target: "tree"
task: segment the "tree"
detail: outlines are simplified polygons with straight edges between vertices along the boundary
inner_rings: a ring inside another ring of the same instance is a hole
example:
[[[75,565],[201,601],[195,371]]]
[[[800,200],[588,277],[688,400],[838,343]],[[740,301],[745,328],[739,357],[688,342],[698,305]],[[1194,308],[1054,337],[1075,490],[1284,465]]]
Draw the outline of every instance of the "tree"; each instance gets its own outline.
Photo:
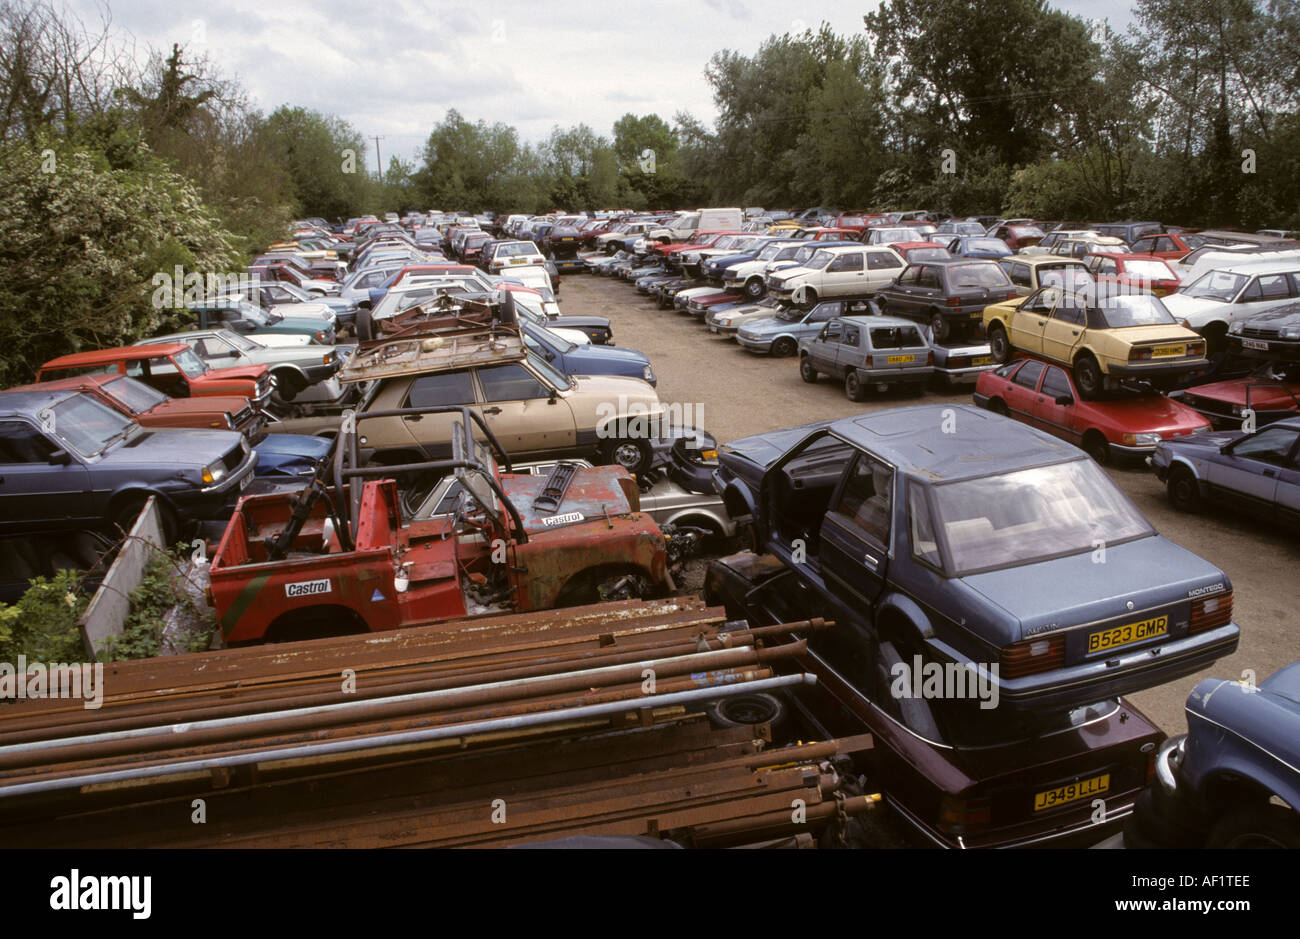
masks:
[[[363,138],[350,124],[338,118],[299,107],[282,106],[266,118],[257,129],[260,144],[287,176],[297,215],[344,218],[361,213],[370,195],[370,181],[365,171],[365,147]]]

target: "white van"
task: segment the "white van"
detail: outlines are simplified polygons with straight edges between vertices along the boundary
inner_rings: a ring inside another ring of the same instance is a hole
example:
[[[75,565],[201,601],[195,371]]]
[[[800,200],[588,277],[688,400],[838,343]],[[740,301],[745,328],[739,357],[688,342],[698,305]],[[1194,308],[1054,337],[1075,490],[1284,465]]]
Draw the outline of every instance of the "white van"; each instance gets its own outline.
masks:
[[[647,244],[654,242],[662,244],[678,243],[686,241],[698,231],[742,231],[743,214],[740,208],[711,208],[682,213],[662,226],[653,228],[646,232],[644,239]]]

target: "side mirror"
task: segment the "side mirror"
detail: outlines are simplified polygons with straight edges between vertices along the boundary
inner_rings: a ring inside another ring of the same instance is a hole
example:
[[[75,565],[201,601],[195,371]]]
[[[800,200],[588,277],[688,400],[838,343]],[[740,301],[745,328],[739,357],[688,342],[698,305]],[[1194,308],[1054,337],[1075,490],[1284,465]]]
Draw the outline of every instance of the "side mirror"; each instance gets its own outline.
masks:
[[[58,449],[49,455],[49,464],[63,466],[70,465],[72,461],[71,456],[66,449]]]
[[[558,398],[558,392],[552,388],[548,400],[548,405],[556,405]]]

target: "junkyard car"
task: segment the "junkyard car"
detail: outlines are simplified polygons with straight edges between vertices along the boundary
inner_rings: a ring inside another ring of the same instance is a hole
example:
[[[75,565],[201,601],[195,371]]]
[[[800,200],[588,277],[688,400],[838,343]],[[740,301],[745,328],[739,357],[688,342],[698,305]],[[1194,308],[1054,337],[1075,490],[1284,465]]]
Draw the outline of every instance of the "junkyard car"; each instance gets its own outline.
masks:
[[[807,307],[814,306],[820,298],[870,295],[890,283],[902,270],[904,263],[897,253],[886,247],[870,247],[859,245],[831,245],[816,251],[801,266],[783,269],[768,275],[766,283],[768,292],[778,299],[787,302],[798,302]]]
[[[996,262],[984,260],[955,259],[911,264],[893,282],[883,287],[875,297],[880,312],[905,317],[928,324],[934,337],[941,342],[951,338],[965,338],[980,325],[984,309],[990,304],[1019,296],[1005,272]]]
[[[813,305],[811,309],[804,309],[797,306],[782,306],[775,315],[747,318],[736,333],[737,342],[748,351],[785,357],[797,354],[799,340],[815,336],[826,322],[837,316],[872,313],[867,298],[826,300]]]
[[[326,307],[301,313],[290,312],[293,306],[264,309],[241,297],[220,297],[212,299],[195,301],[186,304],[186,309],[193,318],[198,329],[226,328],[236,332],[254,335],[279,333],[306,336],[310,341],[324,345],[332,345],[336,337],[337,318]]]
[[[752,516],[754,543],[777,559],[817,598],[825,616],[863,636],[863,656],[890,640],[904,661],[932,662],[988,675],[1004,713],[1057,712],[1154,686],[1194,672],[1236,649],[1240,630],[1231,620],[1231,586],[1224,571],[1158,535],[1137,508],[1085,453],[1045,433],[968,405],[947,404],[888,410],[744,438],[720,447],[717,479],[732,517]]]
[[[1038,428],[1082,448],[1100,464],[1153,454],[1159,442],[1211,429],[1203,416],[1173,399],[1153,392],[1130,394],[1112,400],[1090,401],[1083,399],[1066,369],[1033,359],[1021,359],[978,377],[973,401],[980,406]]]
[[[1257,358],[1290,363],[1300,363],[1300,299],[1293,302],[1277,306],[1244,320],[1238,319],[1231,324],[1228,330],[1229,348],[1234,352],[1249,358]]]
[[[1095,281],[1083,262],[1046,254],[1038,255],[1017,255],[1003,259],[998,262],[1007,273],[1018,295],[1027,296],[1035,292],[1042,286],[1054,286],[1067,290],[1079,290]]]
[[[1247,680],[1205,679],[1192,690],[1186,701],[1188,733],[1169,738],[1157,750],[1155,784],[1137,800],[1135,811],[1124,827],[1127,848],[1300,848],[1300,695],[1300,663],[1291,663],[1257,684]]]
[[[1073,367],[1080,393],[1086,398],[1096,398],[1125,378],[1169,384],[1208,366],[1205,340],[1176,321],[1159,298],[1152,295],[1114,295],[1101,290],[1071,292],[1048,286],[1030,296],[989,306],[983,312],[983,323],[995,358],[1000,364],[1010,360],[1013,348]]]
[[[252,478],[257,458],[242,435],[228,430],[145,428],[92,395],[73,391],[44,390],[0,392],[0,530],[8,532],[109,527],[129,529],[149,496],[156,496],[165,537],[171,541],[181,521],[212,517]]]
[[[1160,443],[1151,459],[1157,477],[1166,484],[1170,502],[1183,511],[1194,511],[1209,503],[1283,520],[1293,525],[1300,520],[1300,418],[1293,417],[1274,422],[1253,432],[1237,431],[1217,431]]]
[[[933,374],[932,351],[915,323],[892,316],[845,316],[831,319],[815,337],[802,339],[799,344],[800,375],[805,382],[814,383],[822,373],[842,381],[845,394],[851,402],[864,400],[866,388],[873,386],[882,391],[893,385],[902,384],[920,392]]]

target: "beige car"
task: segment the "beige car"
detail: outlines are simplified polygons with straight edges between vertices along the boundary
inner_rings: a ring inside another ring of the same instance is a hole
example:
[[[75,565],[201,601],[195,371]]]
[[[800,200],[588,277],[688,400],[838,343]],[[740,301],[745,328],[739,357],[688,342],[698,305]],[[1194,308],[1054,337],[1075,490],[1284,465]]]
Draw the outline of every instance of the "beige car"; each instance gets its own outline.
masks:
[[[641,379],[615,376],[568,377],[522,345],[519,336],[472,330],[452,334],[393,339],[360,346],[337,377],[344,383],[369,382],[358,411],[366,412],[401,409],[467,405],[479,413],[512,459],[576,456],[619,465],[634,473],[644,473],[654,460],[653,441],[669,433],[667,414],[653,387]],[[366,421],[360,445],[373,462],[391,463],[450,458],[453,414],[399,415]],[[322,428],[286,420],[273,426],[273,432],[320,433]]]
[[[1023,297],[1034,293],[1042,286],[1057,286],[1069,290],[1075,289],[1092,283],[1094,279],[1084,262],[1075,259],[1048,254],[1017,254],[999,260],[998,264],[1008,275],[1018,294]]]

